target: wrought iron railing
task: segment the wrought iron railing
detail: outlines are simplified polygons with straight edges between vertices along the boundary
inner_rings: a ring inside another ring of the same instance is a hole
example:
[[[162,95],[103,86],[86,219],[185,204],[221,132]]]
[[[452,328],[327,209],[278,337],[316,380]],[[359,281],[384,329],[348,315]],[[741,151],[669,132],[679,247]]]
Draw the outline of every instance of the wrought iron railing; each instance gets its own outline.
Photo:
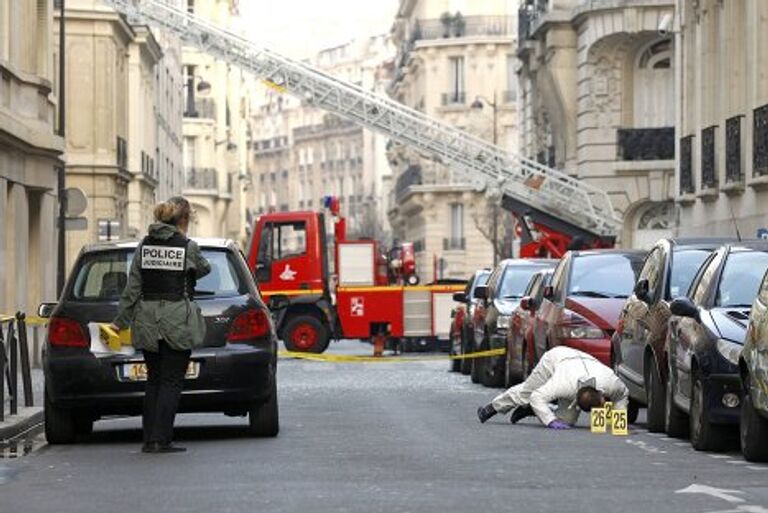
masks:
[[[418,21],[412,30],[409,40],[410,45],[420,40],[432,40],[450,38],[491,36],[507,36],[511,37],[515,36],[514,16],[473,16],[447,15],[440,19],[423,19]]]
[[[187,109],[184,113],[184,117],[191,118],[216,119],[216,104],[214,99],[210,98],[203,98],[201,99],[196,99],[192,105],[188,105]]]
[[[673,127],[663,127],[661,128],[623,128],[617,130],[618,158],[625,161],[670,160],[674,159],[675,153],[674,142],[675,131]]]
[[[423,181],[423,176],[421,167],[418,165],[412,165],[407,168],[398,178],[396,182],[395,191],[397,202],[407,193],[409,188],[415,185],[422,185]]]
[[[742,165],[742,145],[741,124],[743,116],[739,115],[730,118],[726,120],[725,147],[725,167],[726,183],[734,183],[743,182],[744,176]]]
[[[713,189],[718,187],[718,180],[716,162],[716,132],[717,126],[711,126],[702,130],[701,141],[701,185],[702,189]]]
[[[768,175],[768,104],[754,110],[753,137],[753,176],[759,176]]]
[[[692,155],[692,147],[694,136],[690,135],[680,139],[680,166],[679,187],[681,195],[688,194],[692,194],[695,192],[695,188],[692,165],[693,164]]]
[[[460,91],[456,91],[448,93],[442,93],[442,106],[455,105],[462,105],[466,104],[466,92]]]
[[[466,239],[463,237],[452,237],[448,238],[443,238],[443,250],[466,250]]]
[[[191,167],[186,169],[186,189],[205,190],[218,190],[218,175],[216,169],[212,168],[205,168]]]

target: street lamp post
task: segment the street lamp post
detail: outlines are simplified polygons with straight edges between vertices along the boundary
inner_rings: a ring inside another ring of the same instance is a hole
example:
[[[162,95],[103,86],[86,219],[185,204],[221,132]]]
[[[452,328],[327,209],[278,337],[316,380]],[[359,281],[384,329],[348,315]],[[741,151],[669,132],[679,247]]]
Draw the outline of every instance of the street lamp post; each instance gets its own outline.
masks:
[[[494,145],[498,145],[498,111],[497,94],[494,90],[493,101],[489,100],[483,96],[476,96],[476,97],[470,108],[482,110],[485,103],[492,108],[493,120],[492,140]],[[498,245],[498,218],[499,214],[498,201],[494,200],[493,208],[492,231],[493,257],[494,268],[498,263],[499,256]]]

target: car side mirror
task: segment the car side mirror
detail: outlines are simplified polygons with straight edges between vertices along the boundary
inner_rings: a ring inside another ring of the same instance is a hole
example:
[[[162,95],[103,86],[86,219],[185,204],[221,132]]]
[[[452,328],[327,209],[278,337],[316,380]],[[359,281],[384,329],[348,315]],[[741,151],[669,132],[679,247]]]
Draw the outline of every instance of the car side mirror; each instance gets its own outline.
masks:
[[[680,297],[673,300],[670,304],[670,310],[673,315],[691,318],[697,321],[700,321],[700,316],[698,308],[689,297]]]
[[[649,291],[649,283],[647,279],[641,279],[635,284],[634,291],[635,296],[640,300],[644,302],[650,302]]]
[[[460,303],[466,303],[467,301],[467,297],[465,293],[463,292],[457,292],[453,294],[453,301]]]
[[[549,285],[544,288],[543,294],[543,298],[550,299],[554,297],[554,287],[551,285]]]
[[[535,307],[535,301],[530,296],[526,296],[521,299],[520,304],[521,309],[531,312],[534,311]]]
[[[287,308],[290,304],[289,298],[284,295],[274,295],[270,297],[268,304],[270,311],[275,312]]]
[[[49,318],[52,316],[53,312],[57,305],[57,303],[43,303],[39,305],[38,312],[38,316],[42,318]]]
[[[488,290],[487,286],[478,286],[474,289],[473,298],[476,299],[480,299],[484,300],[488,298],[487,297]]]

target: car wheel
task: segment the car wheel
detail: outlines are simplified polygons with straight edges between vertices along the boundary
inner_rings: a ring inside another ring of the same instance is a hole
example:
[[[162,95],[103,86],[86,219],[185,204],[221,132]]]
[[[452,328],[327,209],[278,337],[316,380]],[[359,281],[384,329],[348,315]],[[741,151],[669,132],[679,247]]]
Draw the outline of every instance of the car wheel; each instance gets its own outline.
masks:
[[[672,374],[670,371],[669,377],[665,391],[665,430],[668,436],[681,439],[688,438],[689,434],[689,428],[690,424],[687,414],[675,404],[673,395],[674,388],[672,380]]]
[[[481,376],[481,381],[484,386],[492,388],[498,388],[503,386],[504,374],[504,367],[505,359],[497,357],[488,357],[484,366],[484,371]]]
[[[646,384],[647,406],[647,427],[650,432],[656,433],[665,431],[665,388],[658,367],[653,358],[648,362],[651,367]]]
[[[88,436],[92,434],[94,426],[94,421],[91,417],[82,415],[75,418],[75,430],[77,435]]]
[[[746,390],[743,398],[741,412],[740,435],[742,452],[746,460],[752,462],[768,462],[768,424],[768,420],[760,415],[754,407],[749,389],[745,385]]]
[[[724,449],[724,443],[727,438],[727,434],[723,427],[712,423],[709,419],[709,408],[707,399],[705,396],[704,385],[700,376],[696,373],[693,381],[691,399],[691,410],[689,419],[691,443],[694,448],[699,451],[720,451]]]
[[[316,317],[309,315],[301,315],[290,319],[283,330],[283,340],[286,347],[289,351],[313,353],[323,353],[327,348],[330,340],[330,336],[326,327]]]
[[[459,372],[461,365],[461,359],[450,359],[450,366],[449,370],[452,372]],[[455,333],[451,335],[450,356],[457,356],[453,351],[453,346],[454,348],[456,335]]]
[[[629,399],[627,407],[627,420],[629,424],[636,424],[639,414],[640,406],[635,400]]]
[[[51,445],[70,444],[75,441],[76,433],[76,426],[75,422],[74,411],[70,409],[61,408],[54,405],[50,398],[46,390],[44,393],[44,428],[47,442]]]
[[[465,359],[460,360],[460,371],[462,375],[470,375],[472,368],[472,359],[468,358],[463,358]],[[466,355],[472,352],[469,349],[469,342],[462,342],[462,354]]]
[[[416,286],[420,283],[420,279],[418,275],[412,274],[406,278],[406,281],[407,285],[412,286]]]
[[[477,384],[482,383],[482,376],[484,375],[487,362],[487,357],[483,357],[479,358],[472,358],[471,373],[471,382]],[[479,351],[484,351],[485,349],[484,345],[481,344]]]
[[[251,436],[260,437],[274,437],[278,435],[279,431],[279,417],[278,398],[276,382],[273,377],[273,384],[269,398],[265,401],[254,403],[249,409],[249,426],[248,431]]]

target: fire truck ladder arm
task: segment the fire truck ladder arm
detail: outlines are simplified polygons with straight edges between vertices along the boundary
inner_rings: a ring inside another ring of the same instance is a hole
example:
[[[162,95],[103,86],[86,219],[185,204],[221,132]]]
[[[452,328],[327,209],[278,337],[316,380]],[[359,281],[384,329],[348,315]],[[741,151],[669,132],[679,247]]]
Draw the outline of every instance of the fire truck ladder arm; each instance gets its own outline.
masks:
[[[160,0],[105,0],[133,22],[156,26],[178,37],[181,41],[236,65],[262,79],[271,87],[293,95],[308,103],[357,123],[427,155],[452,168],[469,186],[507,196],[538,211],[545,212],[584,231],[603,237],[616,237],[622,225],[613,209],[609,196],[604,191],[561,172],[507,151],[478,137],[433,119],[418,111],[316,69],[307,64],[287,58],[253,43],[243,37]]]

